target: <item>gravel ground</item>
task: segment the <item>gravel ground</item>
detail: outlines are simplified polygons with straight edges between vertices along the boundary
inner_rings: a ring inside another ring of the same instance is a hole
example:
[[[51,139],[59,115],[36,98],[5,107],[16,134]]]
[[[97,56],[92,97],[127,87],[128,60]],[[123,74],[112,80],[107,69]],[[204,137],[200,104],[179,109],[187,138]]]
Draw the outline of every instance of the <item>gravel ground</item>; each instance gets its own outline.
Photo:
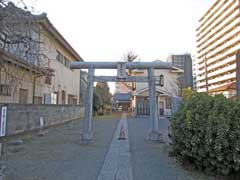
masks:
[[[101,119],[93,120],[94,138],[93,144],[85,145],[79,143],[79,133],[82,126],[82,121],[77,121],[73,123],[66,124],[63,126],[49,129],[46,135],[42,137],[35,136],[29,137],[23,140],[23,144],[19,145],[12,145],[8,144],[5,148],[6,153],[4,158],[5,160],[6,172],[8,180],[95,180],[100,172],[104,159],[105,155],[107,152],[115,129],[118,122],[118,120]]]
[[[134,180],[199,180],[212,179],[214,178],[207,177],[201,174],[195,172],[191,172],[184,170],[181,166],[176,163],[174,158],[168,156],[167,148],[166,144],[159,143],[147,141],[146,139],[149,126],[149,119],[145,118],[139,118],[137,119],[133,118],[128,121],[129,126],[130,146],[132,166],[133,170],[133,174]],[[160,119],[159,122],[159,128],[167,135],[167,127],[169,123],[167,119]]]
[[[45,136],[41,137],[35,135],[24,137],[22,144],[18,145],[7,144],[4,149],[5,153],[3,158],[5,161],[7,180],[96,180],[100,172],[110,145],[115,130],[120,118],[119,116],[114,119],[109,119],[109,117],[103,117],[93,121],[94,137],[94,141],[88,145],[80,144],[79,137],[79,133],[82,126],[82,121],[77,121],[53,128],[49,129]],[[149,120],[146,118],[130,118],[128,122],[131,158],[131,162],[133,170],[133,180],[197,180],[214,179],[198,173],[184,170],[181,166],[176,163],[174,158],[168,156],[167,148],[166,144],[162,144],[145,140],[149,127]],[[164,132],[166,140],[167,129],[169,122],[165,119],[161,119],[159,123],[160,129]]]

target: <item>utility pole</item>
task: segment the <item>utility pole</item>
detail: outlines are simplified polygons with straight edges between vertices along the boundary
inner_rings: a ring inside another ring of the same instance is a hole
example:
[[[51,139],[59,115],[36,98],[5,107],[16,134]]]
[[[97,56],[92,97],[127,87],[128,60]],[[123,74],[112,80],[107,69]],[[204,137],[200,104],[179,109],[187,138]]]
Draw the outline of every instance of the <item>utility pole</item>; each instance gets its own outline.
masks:
[[[207,62],[206,53],[204,57],[205,67],[205,75],[206,89],[206,93],[209,94],[208,83],[208,77],[207,66]]]

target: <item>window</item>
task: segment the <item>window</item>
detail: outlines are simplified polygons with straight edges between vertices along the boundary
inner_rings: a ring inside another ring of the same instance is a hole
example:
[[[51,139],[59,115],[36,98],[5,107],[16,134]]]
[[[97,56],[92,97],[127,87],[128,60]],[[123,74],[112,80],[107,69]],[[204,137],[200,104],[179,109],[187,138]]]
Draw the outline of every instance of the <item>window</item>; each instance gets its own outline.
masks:
[[[43,98],[39,96],[35,96],[34,99],[34,104],[42,104],[42,100]]]
[[[28,90],[26,89],[19,89],[19,103],[22,104],[26,104],[28,101]]]
[[[12,90],[10,86],[11,85],[1,84],[0,87],[0,95],[5,96],[11,96],[11,92]]]
[[[61,62],[61,54],[58,50],[57,53],[56,59],[60,62]]]
[[[172,108],[171,105],[171,97],[166,97],[165,99],[166,109],[171,109]]]
[[[54,92],[55,95],[56,93],[56,104],[59,104],[59,92]]]
[[[48,75],[45,77],[45,83],[49,85],[53,84],[52,83],[52,76]]]
[[[65,64],[64,65],[68,68],[70,68],[70,61],[65,57],[64,56],[65,62]]]
[[[61,52],[60,52],[57,50],[56,49],[57,55],[56,57],[57,61],[58,61],[63,64],[64,62],[64,57]]]
[[[69,94],[68,95],[68,104],[75,105],[77,104],[77,100],[76,96]]]
[[[65,67],[70,68],[70,60],[66,57],[60,52],[57,50],[56,49],[57,54],[56,58],[57,60],[58,61],[65,66]]]
[[[66,104],[66,91],[62,91],[62,104]]]
[[[164,77],[165,76],[161,75],[159,77],[159,84],[162,88],[164,85]]]

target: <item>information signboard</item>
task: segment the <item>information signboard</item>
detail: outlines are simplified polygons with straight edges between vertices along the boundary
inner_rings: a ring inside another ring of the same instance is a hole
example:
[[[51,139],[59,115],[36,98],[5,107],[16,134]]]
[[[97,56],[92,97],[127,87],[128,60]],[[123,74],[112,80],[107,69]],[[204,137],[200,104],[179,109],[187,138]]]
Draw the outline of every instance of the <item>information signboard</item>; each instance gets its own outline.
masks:
[[[0,115],[0,137],[5,136],[6,132],[6,127],[7,113],[7,107],[6,106],[2,106],[1,108]]]

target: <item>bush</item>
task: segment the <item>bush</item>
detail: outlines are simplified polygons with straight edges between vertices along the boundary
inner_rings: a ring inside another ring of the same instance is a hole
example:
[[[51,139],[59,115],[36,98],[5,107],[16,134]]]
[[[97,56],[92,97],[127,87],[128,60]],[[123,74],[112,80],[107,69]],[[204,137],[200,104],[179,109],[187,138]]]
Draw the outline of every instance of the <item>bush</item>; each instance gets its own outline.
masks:
[[[240,100],[232,100],[226,99],[223,95],[209,96],[203,93],[194,93],[192,92],[184,95],[181,105],[177,113],[171,118],[171,127],[172,149],[178,160],[183,163],[189,163],[198,169],[203,170],[209,173],[219,175],[233,175],[239,174],[240,164]]]

